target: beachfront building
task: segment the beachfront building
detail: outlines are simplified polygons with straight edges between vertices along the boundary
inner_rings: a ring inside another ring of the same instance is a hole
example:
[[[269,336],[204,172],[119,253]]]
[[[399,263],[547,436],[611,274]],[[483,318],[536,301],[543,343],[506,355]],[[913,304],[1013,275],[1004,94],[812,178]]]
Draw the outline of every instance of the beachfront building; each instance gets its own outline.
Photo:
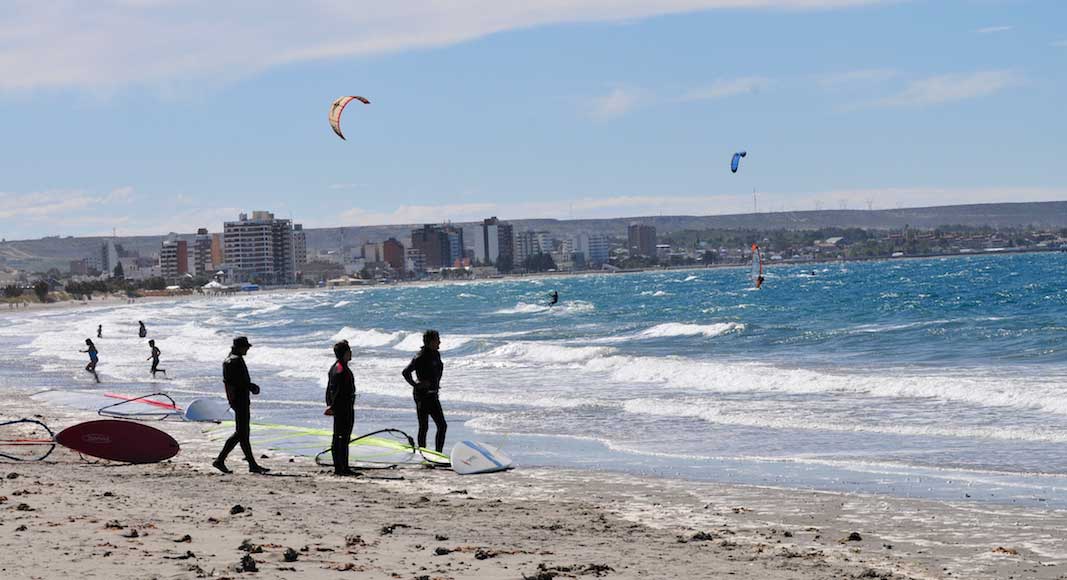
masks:
[[[223,233],[213,233],[211,236],[211,255],[212,267],[215,271],[225,262],[224,255],[224,250]]]
[[[628,228],[628,248],[631,257],[639,256],[652,257],[656,256],[656,231],[655,227],[642,224],[633,223]]]
[[[411,272],[417,274],[422,274],[426,268],[426,263],[425,256],[421,250],[417,248],[407,248],[405,252],[405,271]]]
[[[104,273],[106,277],[112,277],[115,269],[119,262],[119,254],[121,247],[112,239],[107,239],[102,245],[100,255],[99,270]]]
[[[475,262],[479,264],[505,266],[509,269],[514,262],[515,253],[513,228],[511,224],[500,222],[496,216],[484,220],[478,227],[478,231],[475,237],[474,254]]]
[[[390,238],[382,243],[382,260],[386,263],[394,270],[399,273],[404,272],[405,260],[405,248],[399,241],[394,238]]]
[[[585,264],[590,265],[600,265],[608,262],[610,246],[607,236],[597,234],[583,233],[578,234],[574,240],[574,251],[582,255]]]
[[[188,243],[184,240],[166,240],[162,242],[159,263],[162,277],[169,281],[175,280],[188,272],[189,259],[188,248]]]
[[[294,224],[292,233],[294,261],[297,268],[307,264],[308,260],[307,251],[306,233],[303,229],[302,224]]]
[[[413,230],[411,234],[411,247],[422,252],[426,268],[433,269],[452,266],[455,261],[463,259],[463,231],[448,224],[442,225],[426,224],[420,229]]]
[[[272,213],[264,211],[254,211],[250,219],[247,214],[239,214],[239,220],[224,223],[224,251],[226,264],[234,281],[281,285],[294,283],[295,279],[295,266],[292,222],[287,219],[276,219]]]
[[[199,228],[193,242],[190,255],[191,264],[190,273],[201,276],[206,276],[214,272],[214,264],[212,258],[212,237],[206,228]]]
[[[532,231],[528,230],[516,234],[514,247],[515,253],[515,263],[517,267],[521,267],[530,257],[540,254],[548,254],[552,252],[555,241],[547,231]]]

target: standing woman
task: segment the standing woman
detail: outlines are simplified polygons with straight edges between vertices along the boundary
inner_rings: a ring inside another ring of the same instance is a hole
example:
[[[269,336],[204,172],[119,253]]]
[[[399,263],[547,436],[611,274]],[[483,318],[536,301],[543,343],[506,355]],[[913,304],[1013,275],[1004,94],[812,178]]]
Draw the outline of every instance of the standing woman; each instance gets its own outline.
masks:
[[[447,426],[439,399],[440,380],[443,372],[443,364],[439,355],[440,337],[436,330],[427,330],[423,335],[423,345],[420,351],[402,372],[404,378],[413,388],[413,395],[416,405],[418,420],[418,447],[425,447],[428,428],[428,419],[432,418],[436,426],[435,449],[439,452],[443,452]],[[417,381],[412,378],[413,371],[417,377]]]
[[[88,353],[90,360],[89,364],[85,368],[86,371],[91,372],[98,383],[100,382],[99,377],[95,370],[98,363],[98,351],[91,339],[87,338],[84,343],[88,346],[86,350],[81,350],[78,352]]]

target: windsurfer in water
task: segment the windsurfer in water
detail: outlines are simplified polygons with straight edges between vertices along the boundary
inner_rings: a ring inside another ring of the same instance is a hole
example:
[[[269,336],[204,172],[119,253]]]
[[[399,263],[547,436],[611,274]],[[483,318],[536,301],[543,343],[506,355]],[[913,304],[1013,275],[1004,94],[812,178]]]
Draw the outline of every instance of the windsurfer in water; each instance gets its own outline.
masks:
[[[223,473],[232,473],[225,464],[225,460],[229,453],[239,444],[252,473],[267,473],[269,469],[259,466],[252,452],[250,441],[250,395],[259,395],[260,387],[251,381],[243,357],[252,345],[245,336],[234,338],[230,353],[223,363],[223,377],[227,398],[235,416],[235,432],[225,443],[219,455],[211,465]]]
[[[447,425],[439,399],[440,380],[443,373],[443,364],[439,353],[440,337],[436,330],[426,330],[423,335],[423,347],[402,372],[405,381],[413,387],[413,396],[416,406],[418,421],[418,446],[425,448],[429,418],[433,419],[436,428],[435,449],[439,452],[443,451],[447,428]],[[412,378],[413,371],[418,380]]]
[[[138,321],[139,325],[138,336],[141,338],[145,338],[147,335],[147,330],[143,321]]]
[[[355,393],[354,376],[349,367],[349,362],[353,356],[348,340],[342,340],[333,346],[336,361],[329,370],[326,394],[326,415],[333,415],[333,433],[331,451],[335,474],[342,476],[359,475],[350,469],[348,459],[351,436],[354,424],[354,411]]]
[[[96,382],[100,382],[99,377],[95,370],[98,363],[98,352],[92,340],[88,338],[84,340],[87,346],[87,350],[81,350],[78,352],[88,353],[91,361],[86,365],[85,370],[93,374]]]
[[[154,379],[157,372],[161,372],[166,375],[166,370],[158,368],[159,360],[161,353],[160,349],[155,346],[155,340],[149,340],[148,343],[151,348],[151,355],[145,360],[152,360],[151,372]]]
[[[756,280],[756,281],[755,285],[756,289],[760,289],[764,281],[764,277],[761,275],[759,275]]]
[[[553,290],[553,291],[550,296],[550,299],[549,306],[552,306],[558,303],[559,297],[558,291]]]

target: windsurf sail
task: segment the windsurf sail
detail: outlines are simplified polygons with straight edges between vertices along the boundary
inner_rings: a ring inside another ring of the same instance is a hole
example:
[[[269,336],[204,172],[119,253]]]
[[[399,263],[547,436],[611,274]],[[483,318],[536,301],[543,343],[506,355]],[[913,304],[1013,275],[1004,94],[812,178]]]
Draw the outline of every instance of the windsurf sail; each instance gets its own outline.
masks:
[[[56,444],[54,433],[42,422],[32,419],[19,419],[0,423],[0,458],[16,461],[41,461],[48,457],[55,448]]]
[[[131,396],[105,392],[104,397],[121,400],[118,402],[107,405],[98,409],[98,414],[102,416],[138,420],[162,420],[173,417],[183,418],[183,411],[170,396],[164,393],[156,393],[140,396]]]
[[[763,282],[763,258],[759,246],[754,242],[751,247],[752,251],[752,263],[750,276],[756,289],[760,288]]]
[[[355,437],[350,441],[349,464],[354,467],[385,468],[407,466],[449,466],[449,457],[430,449],[417,447],[411,437],[402,431],[394,429],[386,429]],[[332,431],[328,429],[312,428],[273,424],[259,424],[253,423],[250,428],[252,445],[299,456],[314,457],[318,465],[329,466]],[[229,436],[234,427],[234,421],[224,421],[217,426],[206,429],[210,440],[218,440]]]

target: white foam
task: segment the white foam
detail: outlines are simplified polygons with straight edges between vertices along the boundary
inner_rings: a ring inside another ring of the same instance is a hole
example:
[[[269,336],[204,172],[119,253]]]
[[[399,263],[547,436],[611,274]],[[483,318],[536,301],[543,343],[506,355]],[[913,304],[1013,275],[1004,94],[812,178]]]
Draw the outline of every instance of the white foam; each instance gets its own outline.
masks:
[[[500,359],[510,361],[532,363],[567,364],[581,363],[608,356],[615,352],[614,348],[601,346],[595,347],[572,347],[562,346],[550,343],[534,342],[512,342],[498,347],[483,355],[478,356],[482,359]]]
[[[333,308],[340,308],[345,306],[351,303],[351,302],[346,300],[342,300],[333,305]]]
[[[695,336],[714,337],[733,332],[740,332],[745,330],[745,324],[732,322],[705,325],[674,323],[663,323],[642,331],[636,335],[636,338],[658,338],[688,336]]]
[[[405,334],[401,332],[389,332],[376,329],[356,329],[351,327],[345,326],[337,333],[333,335],[331,339],[335,341],[348,340],[349,344],[354,348],[375,348],[389,346],[403,339]]]

